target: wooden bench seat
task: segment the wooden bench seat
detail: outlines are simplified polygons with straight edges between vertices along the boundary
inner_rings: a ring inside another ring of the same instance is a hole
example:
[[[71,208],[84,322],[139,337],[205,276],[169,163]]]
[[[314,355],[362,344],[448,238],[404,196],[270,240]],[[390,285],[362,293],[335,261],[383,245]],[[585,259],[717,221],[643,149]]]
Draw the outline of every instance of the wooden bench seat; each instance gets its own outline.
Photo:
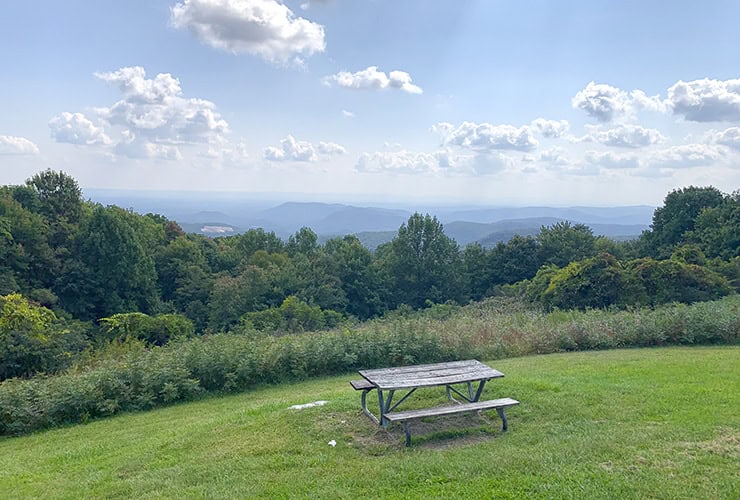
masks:
[[[410,420],[433,416],[449,415],[466,412],[495,409],[501,418],[503,423],[502,430],[506,431],[508,427],[504,410],[509,407],[518,405],[519,401],[509,398],[502,398],[498,399],[454,405],[444,406],[399,412],[392,412],[385,414],[385,418],[390,422],[403,422],[404,430],[406,437],[406,446],[410,446],[411,442],[411,436],[408,424]]]
[[[360,380],[354,380],[350,381],[351,386],[356,390],[360,390],[369,391],[376,388],[375,385],[364,379]]]

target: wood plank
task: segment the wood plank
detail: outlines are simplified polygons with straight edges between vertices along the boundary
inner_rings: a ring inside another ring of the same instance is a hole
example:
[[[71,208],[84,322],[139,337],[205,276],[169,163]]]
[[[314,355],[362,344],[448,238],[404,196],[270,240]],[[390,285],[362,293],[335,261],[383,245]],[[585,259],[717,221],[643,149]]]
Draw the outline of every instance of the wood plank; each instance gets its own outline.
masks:
[[[418,387],[427,387],[477,381],[503,377],[502,373],[476,360],[453,362],[367,370],[360,370],[360,374],[366,379],[379,388],[385,390]]]
[[[499,399],[454,405],[415,410],[411,410],[397,413],[393,412],[385,414],[386,419],[392,422],[408,420],[425,417],[447,415],[465,412],[510,407],[519,404],[519,401],[509,398],[501,398]]]
[[[350,381],[351,386],[356,390],[370,390],[375,388],[375,385],[364,379],[362,380],[354,380]]]

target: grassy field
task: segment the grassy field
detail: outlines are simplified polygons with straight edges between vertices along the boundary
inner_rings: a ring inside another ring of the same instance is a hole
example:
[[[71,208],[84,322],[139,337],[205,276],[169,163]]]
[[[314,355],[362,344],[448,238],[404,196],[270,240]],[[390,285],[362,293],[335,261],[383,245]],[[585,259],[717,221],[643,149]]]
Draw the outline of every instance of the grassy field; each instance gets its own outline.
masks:
[[[740,347],[681,347],[572,353],[499,360],[489,363],[507,376],[488,385],[483,397],[514,397],[523,404],[508,411],[510,432],[502,433],[496,413],[424,421],[414,426],[414,447],[405,450],[400,426],[384,432],[370,423],[359,410],[359,397],[347,383],[355,374],[262,388],[235,396],[208,399],[15,438],[0,438],[0,498],[159,497],[271,497],[354,498],[377,497],[430,498],[740,498]],[[417,406],[443,400],[444,391],[427,390]],[[290,405],[326,399],[327,405],[292,411]]]

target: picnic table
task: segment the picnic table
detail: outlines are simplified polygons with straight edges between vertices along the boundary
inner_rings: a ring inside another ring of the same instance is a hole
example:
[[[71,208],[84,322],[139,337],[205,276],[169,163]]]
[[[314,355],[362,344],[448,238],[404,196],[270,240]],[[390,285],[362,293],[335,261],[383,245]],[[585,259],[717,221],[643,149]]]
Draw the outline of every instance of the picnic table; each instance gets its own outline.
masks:
[[[504,409],[520,403],[510,398],[481,401],[483,390],[488,380],[503,377],[504,374],[477,360],[467,360],[451,362],[377,369],[359,370],[363,380],[350,381],[354,389],[363,391],[361,401],[363,412],[374,422],[386,428],[392,422],[403,422],[406,438],[406,446],[410,445],[410,432],[408,424],[410,420],[424,417],[490,409],[496,409],[503,422],[503,430],[507,430],[507,421]],[[444,406],[399,412],[395,410],[418,389],[445,386],[448,400],[457,404]],[[368,409],[366,398],[368,393],[373,390],[377,391],[379,407],[378,417]],[[396,391],[406,391],[404,395],[394,403],[393,401]],[[453,394],[461,398],[465,403],[454,398]]]

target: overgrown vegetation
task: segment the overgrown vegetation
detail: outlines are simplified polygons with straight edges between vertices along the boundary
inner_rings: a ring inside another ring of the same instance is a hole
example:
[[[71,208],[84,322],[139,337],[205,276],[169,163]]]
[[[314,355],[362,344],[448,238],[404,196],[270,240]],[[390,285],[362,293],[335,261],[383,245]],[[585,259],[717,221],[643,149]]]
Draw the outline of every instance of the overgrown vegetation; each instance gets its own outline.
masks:
[[[70,372],[56,376],[8,380],[0,385],[0,434],[19,434],[42,428],[83,421],[124,411],[136,411],[174,402],[190,400],[207,392],[243,391],[265,383],[275,383],[366,368],[470,358],[491,359],[564,351],[678,344],[736,343],[740,337],[740,297],[732,296],[720,301],[613,312],[599,310],[546,312],[525,307],[518,302],[493,300],[466,307],[434,306],[425,311],[371,321],[353,328],[280,337],[225,334],[174,341],[163,347],[146,348],[140,343],[134,343],[130,349],[114,349],[113,354],[94,356]]]

